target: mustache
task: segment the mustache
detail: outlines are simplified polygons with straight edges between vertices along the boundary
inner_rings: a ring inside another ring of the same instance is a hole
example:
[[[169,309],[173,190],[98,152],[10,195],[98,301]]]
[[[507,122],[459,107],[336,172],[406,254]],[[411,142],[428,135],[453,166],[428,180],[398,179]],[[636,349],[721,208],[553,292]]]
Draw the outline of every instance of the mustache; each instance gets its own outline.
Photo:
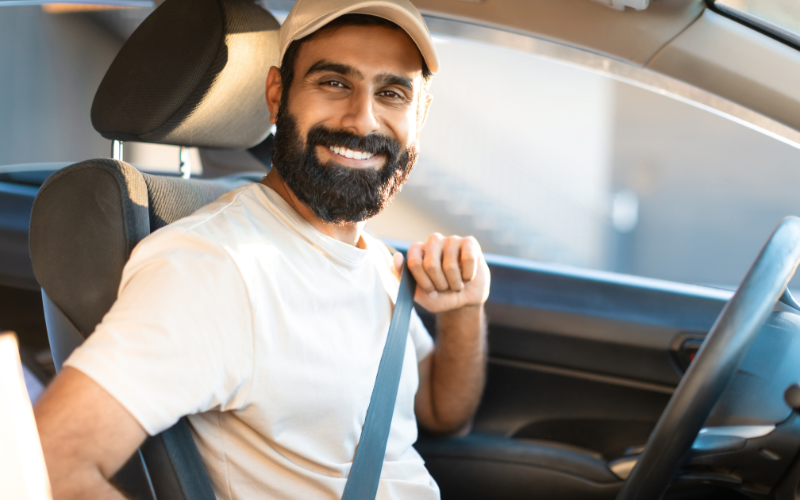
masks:
[[[299,132],[296,119],[291,113],[285,112],[278,115],[273,157],[273,166],[300,201],[311,209],[316,216],[329,223],[342,223],[363,221],[381,212],[389,203],[408,177],[417,157],[416,142],[403,148],[396,139],[378,134],[370,134],[363,137],[346,130],[334,130],[318,125],[313,126],[305,135],[305,144]],[[317,145],[325,147],[344,147],[376,154],[386,154],[386,161],[380,169],[356,169],[340,165],[333,160],[324,163],[320,162],[316,150]]]
[[[357,150],[375,155],[384,155],[389,163],[395,161],[401,152],[401,145],[396,139],[382,134],[372,134],[361,136],[349,131],[338,129],[331,129],[318,123],[308,131],[306,141],[308,149],[318,145],[328,147],[342,147],[353,150]]]

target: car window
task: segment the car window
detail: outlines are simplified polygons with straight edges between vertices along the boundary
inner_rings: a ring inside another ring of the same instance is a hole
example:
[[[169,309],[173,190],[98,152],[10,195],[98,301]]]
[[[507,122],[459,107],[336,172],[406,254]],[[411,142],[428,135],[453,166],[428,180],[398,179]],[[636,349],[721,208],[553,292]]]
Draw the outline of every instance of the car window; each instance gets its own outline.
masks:
[[[436,231],[446,234],[475,234],[486,251],[513,257],[678,281],[729,287],[737,285],[773,228],[785,215],[800,214],[800,150],[707,111],[580,68],[527,53],[459,37],[434,34],[443,69],[432,81],[433,106],[420,140],[420,160],[407,185],[389,209],[367,224],[372,232],[390,240],[419,241]],[[92,11],[34,6],[4,6],[0,22],[0,165],[41,162],[65,162],[109,155],[110,144],[92,129],[89,112],[94,92],[123,41],[152,9],[111,9]],[[145,170],[177,172],[179,159],[177,147],[125,143],[125,159]],[[283,19],[292,1],[272,0],[266,2],[278,19]],[[200,170],[198,155],[193,152],[192,169]]]
[[[773,229],[785,215],[800,215],[800,150],[710,112],[601,75],[525,53],[469,40],[436,36],[442,69],[432,82],[433,105],[420,141],[420,159],[406,186],[389,209],[367,225],[381,237],[411,241],[422,240],[433,231],[476,235],[487,252],[537,260],[691,283],[735,288]]]
[[[94,95],[106,71],[127,37],[153,9],[149,8],[114,8],[106,6],[70,4],[0,6],[0,166],[26,163],[67,162],[110,156],[110,142],[99,135],[91,125],[90,110]],[[177,172],[180,164],[179,147],[126,142],[124,159],[147,171]],[[201,173],[200,162],[195,149],[190,154],[193,172]],[[150,6],[152,2],[140,1],[132,2]]]
[[[795,0],[714,0],[713,5],[722,12],[754,25],[758,28],[766,31],[795,45],[800,45],[800,3]]]

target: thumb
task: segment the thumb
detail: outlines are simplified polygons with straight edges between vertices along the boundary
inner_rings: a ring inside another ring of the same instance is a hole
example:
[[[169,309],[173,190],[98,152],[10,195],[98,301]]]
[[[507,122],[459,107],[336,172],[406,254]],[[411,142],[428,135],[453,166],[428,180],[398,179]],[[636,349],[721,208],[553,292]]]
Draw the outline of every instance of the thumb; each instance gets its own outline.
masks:
[[[401,252],[396,252],[393,256],[393,261],[395,274],[399,277],[401,276],[403,267],[404,257]]]

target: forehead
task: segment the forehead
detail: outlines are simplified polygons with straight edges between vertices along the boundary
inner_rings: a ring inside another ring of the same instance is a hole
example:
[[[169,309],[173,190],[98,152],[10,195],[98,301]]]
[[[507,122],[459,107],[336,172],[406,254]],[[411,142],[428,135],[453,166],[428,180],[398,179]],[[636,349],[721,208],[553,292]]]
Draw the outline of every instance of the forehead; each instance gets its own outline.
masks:
[[[359,70],[363,75],[394,73],[413,77],[422,72],[422,57],[416,45],[404,30],[381,26],[342,26],[319,32],[316,36],[301,45],[296,62],[296,69],[301,76],[316,62],[323,60],[350,65]]]

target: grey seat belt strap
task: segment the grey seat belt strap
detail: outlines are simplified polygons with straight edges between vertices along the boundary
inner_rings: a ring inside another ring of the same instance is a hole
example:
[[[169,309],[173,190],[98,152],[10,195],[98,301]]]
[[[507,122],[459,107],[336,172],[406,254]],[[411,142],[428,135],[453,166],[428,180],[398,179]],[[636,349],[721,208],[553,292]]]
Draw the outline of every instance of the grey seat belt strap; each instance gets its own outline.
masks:
[[[374,500],[377,492],[400,381],[412,309],[416,282],[405,264],[393,314],[362,431],[348,479],[346,483],[342,500]]]

